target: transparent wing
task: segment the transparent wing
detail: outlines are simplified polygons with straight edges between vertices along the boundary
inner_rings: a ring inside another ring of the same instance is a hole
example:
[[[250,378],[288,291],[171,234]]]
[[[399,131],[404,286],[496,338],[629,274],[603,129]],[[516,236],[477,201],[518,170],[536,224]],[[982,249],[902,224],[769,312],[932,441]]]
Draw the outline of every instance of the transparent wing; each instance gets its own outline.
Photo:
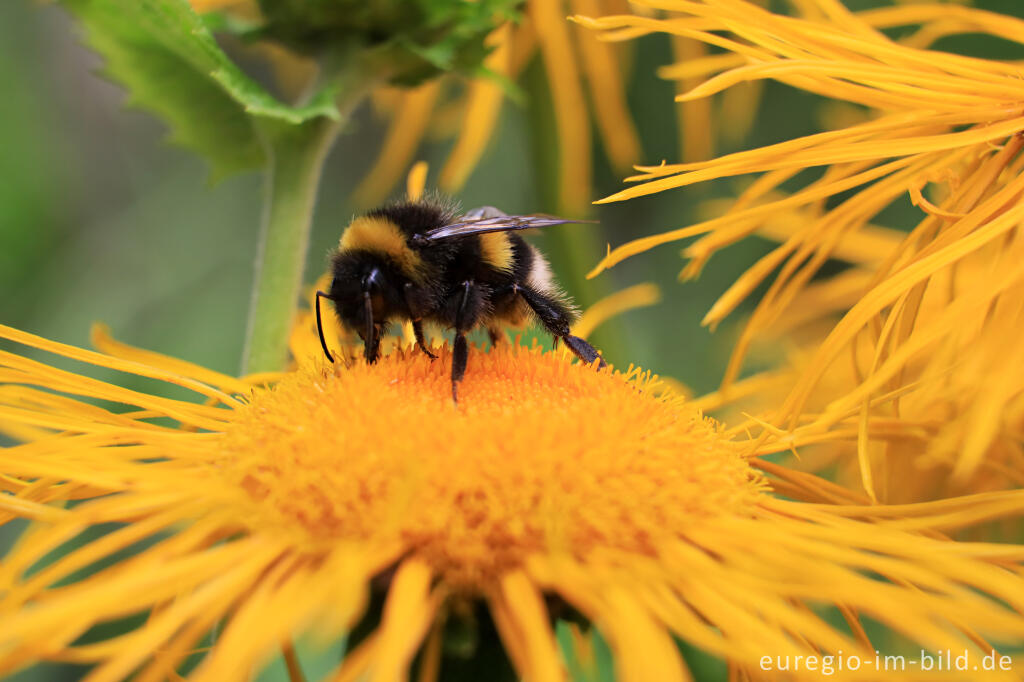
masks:
[[[421,243],[428,243],[450,238],[493,232],[530,229],[570,223],[596,222],[567,219],[544,215],[507,215],[492,207],[484,207],[467,212],[451,224],[435,228],[414,236],[412,240]]]

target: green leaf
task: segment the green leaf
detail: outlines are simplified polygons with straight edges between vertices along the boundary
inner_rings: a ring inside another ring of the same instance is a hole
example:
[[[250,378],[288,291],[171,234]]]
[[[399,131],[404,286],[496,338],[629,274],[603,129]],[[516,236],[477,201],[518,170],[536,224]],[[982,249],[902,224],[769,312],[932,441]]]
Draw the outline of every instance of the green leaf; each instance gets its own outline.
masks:
[[[489,51],[485,44],[486,36],[505,20],[518,20],[524,0],[258,0],[265,25],[256,34],[276,40],[303,54],[318,55],[342,45],[352,46],[374,56],[375,60],[386,65],[388,77],[393,84],[412,86],[446,72],[472,73],[480,66]]]
[[[210,162],[214,180],[232,173],[264,165],[264,156],[254,125],[256,119],[265,118],[296,124],[321,116],[337,120],[340,115],[334,103],[334,88],[324,88],[304,106],[294,108],[281,102],[245,74],[224,53],[202,21],[185,0],[61,0],[85,27],[87,43],[105,58],[104,74],[129,89],[129,104],[154,112],[171,127],[171,140],[200,154]]]

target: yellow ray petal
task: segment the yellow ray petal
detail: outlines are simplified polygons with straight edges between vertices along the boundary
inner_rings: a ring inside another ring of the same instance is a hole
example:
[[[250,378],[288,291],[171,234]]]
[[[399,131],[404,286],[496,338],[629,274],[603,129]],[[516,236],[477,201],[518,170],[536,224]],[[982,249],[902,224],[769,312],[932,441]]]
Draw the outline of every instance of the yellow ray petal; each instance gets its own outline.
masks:
[[[589,119],[575,58],[572,51],[572,43],[560,0],[532,0],[528,4],[529,17],[539,40],[550,90],[554,105],[559,151],[559,197],[563,207],[561,211],[570,216],[585,214],[590,200],[591,174],[591,144]]]
[[[409,171],[407,178],[407,196],[410,201],[418,201],[422,196],[424,192],[428,170],[428,164],[422,160],[416,162]]]
[[[440,173],[439,186],[447,192],[458,192],[482,156],[496,126],[504,96],[503,86],[493,78],[484,76],[476,78],[470,84],[460,133]],[[501,76],[509,76],[510,70],[512,25],[507,23],[494,31],[488,38],[488,44],[493,45],[494,49],[485,62],[488,69]]]
[[[402,562],[395,574],[385,605],[372,668],[371,682],[396,682],[407,679],[409,665],[429,627],[437,607],[438,596],[430,593],[431,568],[425,563],[412,558]]]
[[[626,682],[639,682],[656,679],[666,682],[684,682],[692,679],[672,640],[626,590],[614,589],[605,594],[606,606],[604,612],[598,618],[599,627],[606,632],[616,655],[616,667],[618,678]]]
[[[578,336],[585,339],[599,326],[606,321],[624,312],[638,308],[654,305],[660,300],[660,290],[654,283],[642,283],[621,290],[602,299],[585,310],[574,326],[573,333]]]
[[[119,653],[90,672],[89,682],[115,682],[128,676],[130,672],[149,657],[149,652],[158,649],[182,626],[210,609],[223,609],[248,591],[258,580],[259,574],[266,570],[272,561],[271,557],[256,554],[243,559],[222,574],[198,588],[195,592],[177,600],[157,616],[151,619],[145,628],[128,636],[131,642],[121,644]],[[229,676],[216,679],[231,679]]]
[[[384,200],[410,163],[425,132],[440,91],[440,83],[435,78],[403,94],[401,103],[393,117],[376,162],[353,192],[354,201],[363,206],[375,206]]]
[[[566,679],[566,672],[557,648],[547,611],[539,592],[523,572],[512,572],[502,578],[500,588],[492,599],[498,601],[491,607],[500,612],[501,631],[503,636],[511,644],[508,649],[518,651],[513,660],[522,679],[550,682]]]
[[[577,30],[582,67],[586,75],[599,132],[611,165],[617,172],[624,172],[640,159],[641,149],[639,137],[627,105],[624,78],[610,45],[597,39],[590,31]],[[597,0],[571,0],[572,11],[578,14],[595,15],[601,11]]]
[[[235,406],[239,404],[234,398],[212,388],[194,378],[159,369],[143,363],[125,360],[51,341],[4,325],[0,325],[0,338],[5,338],[16,343],[27,345],[75,360],[95,365],[171,383],[208,397],[213,397],[228,405]],[[11,367],[24,366],[28,363],[19,362]],[[5,357],[11,358],[10,354],[5,353]],[[39,368],[38,362],[33,367]]]
[[[677,115],[681,146],[680,152],[683,162],[703,161],[713,156],[713,140],[716,132],[712,125],[711,100],[686,101],[679,106]],[[671,42],[674,59],[681,64],[697,62],[705,58],[706,52],[704,44],[694,39],[677,36],[673,36]],[[677,84],[677,93],[682,93],[695,88],[700,81],[689,75]]]

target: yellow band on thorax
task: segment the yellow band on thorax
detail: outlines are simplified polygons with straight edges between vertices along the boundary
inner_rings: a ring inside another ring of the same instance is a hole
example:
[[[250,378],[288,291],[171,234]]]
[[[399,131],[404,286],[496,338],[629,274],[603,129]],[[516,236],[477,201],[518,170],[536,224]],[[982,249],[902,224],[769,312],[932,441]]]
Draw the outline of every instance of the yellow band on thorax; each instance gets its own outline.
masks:
[[[365,216],[354,219],[342,234],[339,247],[342,251],[353,250],[363,250],[379,253],[388,257],[395,261],[406,275],[412,277],[420,275],[423,264],[419,254],[410,248],[405,236],[395,223],[384,217]]]

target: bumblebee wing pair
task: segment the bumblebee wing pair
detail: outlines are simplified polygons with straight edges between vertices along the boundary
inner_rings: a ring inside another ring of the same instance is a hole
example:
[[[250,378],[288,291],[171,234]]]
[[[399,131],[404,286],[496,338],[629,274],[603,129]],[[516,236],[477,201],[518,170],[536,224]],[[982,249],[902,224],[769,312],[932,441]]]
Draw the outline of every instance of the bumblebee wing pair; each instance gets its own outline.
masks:
[[[458,222],[428,230],[424,234],[413,235],[412,242],[418,244],[427,244],[438,240],[471,235],[539,228],[562,224],[591,221],[576,221],[541,215],[516,216],[503,214],[493,207],[484,207],[467,213]]]
[[[479,208],[456,219],[431,205],[408,203],[381,208],[352,223],[346,232],[353,230],[361,220],[376,221],[372,240],[344,236],[334,261],[334,280],[329,294],[317,291],[316,310],[318,329],[326,357],[333,362],[323,334],[319,298],[332,299],[343,323],[358,332],[364,341],[366,360],[375,362],[386,317],[410,318],[420,350],[434,358],[423,341],[422,320],[434,321],[455,329],[451,378],[453,399],[457,401],[457,387],[464,375],[468,359],[467,332],[484,322],[495,339],[497,334],[492,324],[517,316],[525,304],[547,330],[584,362],[604,361],[589,343],[569,333],[572,310],[551,283],[546,262],[538,251],[517,236],[502,237],[491,234],[577,222],[543,215],[509,216],[492,207]],[[376,231],[381,224],[401,238],[400,246],[384,242],[382,234]],[[429,276],[411,270],[407,265],[414,260],[434,268]]]

